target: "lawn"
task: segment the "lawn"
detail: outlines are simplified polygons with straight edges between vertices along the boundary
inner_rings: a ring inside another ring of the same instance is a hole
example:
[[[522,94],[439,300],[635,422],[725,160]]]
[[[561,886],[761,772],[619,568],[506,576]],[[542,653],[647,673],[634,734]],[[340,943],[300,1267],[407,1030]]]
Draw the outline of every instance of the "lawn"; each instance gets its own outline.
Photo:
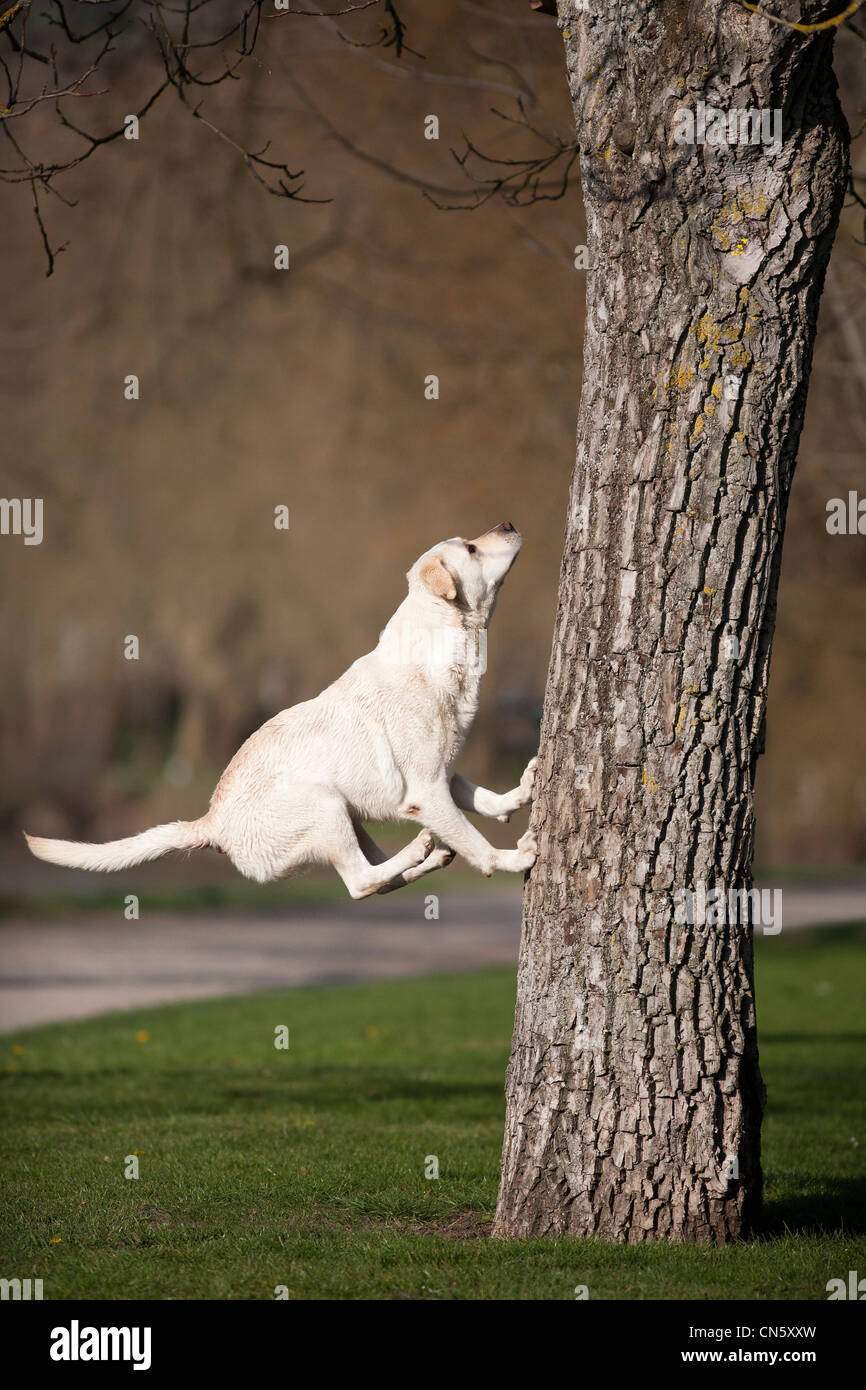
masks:
[[[826,1298],[826,1280],[866,1268],[863,982],[866,928],[852,926],[759,941],[758,995],[762,1066],[770,1095],[764,1129],[766,1225],[760,1239],[722,1250],[660,1246],[615,1247],[584,1240],[506,1242],[487,1238],[496,1192],[504,1104],[502,1090],[513,1013],[514,973],[501,971],[246,997],[154,1009],[31,1030],[4,1040],[2,1275],[43,1278],[45,1298],[272,1299],[281,1285],[292,1299],[573,1299],[576,1285],[586,1285],[591,1299]],[[289,1049],[274,1048],[275,1029],[290,1029]],[[139,1179],[124,1177],[130,1154],[138,1159]],[[424,1176],[430,1155],[438,1158],[439,1179]]]

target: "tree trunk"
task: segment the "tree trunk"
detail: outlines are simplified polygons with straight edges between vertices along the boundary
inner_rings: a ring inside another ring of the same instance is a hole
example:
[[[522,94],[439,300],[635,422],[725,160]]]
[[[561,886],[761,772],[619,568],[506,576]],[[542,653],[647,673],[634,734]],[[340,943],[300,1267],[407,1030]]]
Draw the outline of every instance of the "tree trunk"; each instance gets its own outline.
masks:
[[[563,0],[560,11],[579,141],[589,254],[583,384],[555,632],[542,728],[533,820],[541,850],[526,891],[496,1235],[571,1234],[634,1242],[655,1239],[723,1243],[753,1230],[761,1209],[760,1125],[764,1097],[756,1043],[751,914],[729,900],[705,913],[702,896],[751,886],[754,771],[761,746],[785,514],[804,411],[819,300],[846,181],[848,131],[837,101],[830,32],[806,36],[729,3],[684,5],[636,0]],[[748,107],[781,114],[781,143],[702,143],[677,143],[699,101],[725,112]]]

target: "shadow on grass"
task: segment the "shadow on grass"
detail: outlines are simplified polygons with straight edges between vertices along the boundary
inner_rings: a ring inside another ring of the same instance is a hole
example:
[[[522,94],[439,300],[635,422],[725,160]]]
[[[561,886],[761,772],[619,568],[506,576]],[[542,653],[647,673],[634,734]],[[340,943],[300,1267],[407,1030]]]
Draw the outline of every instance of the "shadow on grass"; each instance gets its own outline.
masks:
[[[196,1067],[174,1068],[163,1056],[144,1069],[140,1066],[93,1067],[76,1074],[56,1069],[19,1069],[14,1077],[0,1077],[0,1082],[47,1087],[48,1091],[21,1098],[23,1119],[45,1123],[46,1109],[68,1125],[70,1112],[86,1111],[90,1123],[138,1125],[184,1114],[199,1127],[213,1118],[236,1125],[239,1117],[277,1117],[301,1123],[304,1116],[330,1114],[356,1123],[366,1113],[375,1127],[378,1107],[404,1106],[407,1130],[449,1105],[448,1124],[501,1122],[504,1099],[499,1065],[487,1069],[489,1080],[479,1079],[477,1055],[461,1059],[464,1077],[446,1068],[438,1075],[423,1074],[411,1062],[403,1067],[351,1058],[300,1067],[289,1061],[286,1070],[270,1058],[266,1067],[245,1057],[235,1066],[219,1058]],[[774,1190],[784,1194],[767,1200],[757,1237],[770,1243],[792,1236],[808,1237],[866,1234],[866,1178],[829,1177],[820,1172],[820,1159],[811,1156],[807,1168],[771,1169]],[[862,1042],[864,1033],[829,1034],[795,1033],[773,1035],[773,1042]],[[382,1117],[382,1123],[400,1123],[400,1108]],[[777,1115],[784,1102],[776,1101]],[[802,1110],[802,1101],[790,1110]]]
[[[820,1180],[801,1173],[776,1174],[776,1180],[791,1186],[803,1186],[804,1182],[814,1182],[817,1190],[809,1194],[765,1202],[760,1235],[766,1239],[779,1238],[786,1235],[811,1236],[821,1235],[860,1234],[866,1232],[866,1178]]]
[[[77,1091],[94,1092],[99,1098],[95,1108],[101,1117],[115,1119],[131,1105],[137,1114],[146,1102],[151,1115],[177,1112],[180,1104],[185,1114],[206,1114],[223,1109],[228,1099],[234,1108],[285,1110],[285,1105],[325,1111],[356,1108],[359,1102],[426,1102],[477,1101],[504,1107],[503,1082],[421,1076],[412,1070],[385,1066],[340,1064],[304,1068],[279,1074],[273,1063],[266,1068],[216,1066],[188,1069],[156,1069],[144,1071],[136,1067],[90,1069],[74,1076],[58,1070],[18,1071],[16,1080],[62,1085],[65,1103]]]
[[[803,1044],[818,1045],[842,1043],[866,1043],[866,1032],[845,1032],[831,1031],[811,1033],[799,1032],[781,1033],[768,1030],[759,1034],[759,1045],[766,1048],[774,1044]]]

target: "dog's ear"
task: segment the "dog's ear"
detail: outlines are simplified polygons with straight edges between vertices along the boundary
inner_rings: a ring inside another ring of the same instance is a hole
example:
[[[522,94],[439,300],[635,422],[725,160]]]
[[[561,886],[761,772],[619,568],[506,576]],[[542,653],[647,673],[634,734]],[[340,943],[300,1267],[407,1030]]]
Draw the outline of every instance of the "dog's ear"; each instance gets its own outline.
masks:
[[[439,557],[433,557],[422,566],[419,573],[419,579],[426,588],[436,596],[451,601],[455,599],[457,591],[453,578]]]

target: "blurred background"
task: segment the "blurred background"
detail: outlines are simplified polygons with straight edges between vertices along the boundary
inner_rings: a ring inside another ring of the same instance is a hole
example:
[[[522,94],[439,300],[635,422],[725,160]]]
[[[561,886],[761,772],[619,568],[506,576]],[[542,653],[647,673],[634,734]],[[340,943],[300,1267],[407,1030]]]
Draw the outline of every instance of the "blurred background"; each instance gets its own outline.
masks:
[[[106,881],[36,863],[22,849],[21,830],[72,838],[113,839],[160,821],[202,814],[219,773],[244,737],[279,708],[313,696],[371,646],[404,593],[408,565],[436,540],[510,520],[524,533],[524,551],[495,614],[481,711],[461,768],[469,775],[504,790],[534,750],[550,646],[580,385],[584,274],[572,262],[585,232],[576,180],[563,197],[516,209],[495,198],[474,210],[442,210],[423,194],[422,183],[443,203],[465,202],[471,187],[451,154],[466,134],[483,150],[507,159],[526,150],[528,135],[490,110],[515,116],[519,97],[534,123],[569,137],[572,121],[556,21],[519,3],[411,0],[400,8],[413,54],[346,43],[333,20],[302,18],[270,25],[253,62],[207,97],[207,117],[241,144],[306,170],[307,205],[267,196],[234,150],[167,95],[142,122],[139,141],[116,140],[70,176],[44,215],[56,242],[68,242],[50,279],[26,190],[4,188],[2,276],[7,368],[2,375],[3,496],[44,498],[44,543],[3,536],[0,890],[7,913],[52,892],[99,892]],[[826,534],[826,501],[866,487],[866,271],[862,208],[844,213],[822,306],[807,418],[789,516],[770,694],[767,749],[758,776],[758,859],[764,867],[842,871],[866,863],[866,540]],[[90,129],[112,127],[137,108],[158,74],[146,47],[120,48],[107,94],[86,104]],[[220,893],[234,871],[214,854],[137,869],[136,881],[154,890]],[[852,132],[864,123],[863,45],[844,28],[839,34],[837,66]],[[274,269],[274,246],[290,247],[291,270]],[[124,377],[140,376],[140,400],[124,399]],[[289,507],[289,531],[274,529],[274,507]],[[138,636],[140,660],[124,659],[124,638]],[[427,115],[438,115],[440,140],[424,139]],[[425,377],[439,377],[439,400],[425,400]],[[866,168],[864,140],[854,145],[855,168]],[[495,827],[490,836],[509,844],[514,827]],[[250,902],[278,891],[247,886]]]

